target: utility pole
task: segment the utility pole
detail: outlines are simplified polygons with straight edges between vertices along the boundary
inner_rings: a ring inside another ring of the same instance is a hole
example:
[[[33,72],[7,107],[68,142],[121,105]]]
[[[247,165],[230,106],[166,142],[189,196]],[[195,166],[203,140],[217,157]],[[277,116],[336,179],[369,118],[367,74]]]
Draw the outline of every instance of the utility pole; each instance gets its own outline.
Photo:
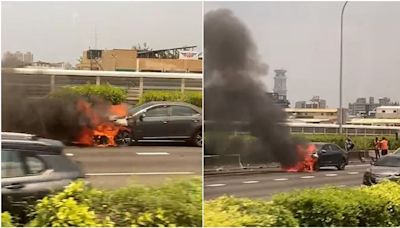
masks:
[[[340,115],[339,113],[340,118],[339,125],[339,133],[342,134],[343,134],[343,106],[342,102],[343,78],[343,21],[344,11],[348,1],[346,1],[343,6],[342,9],[341,14],[341,18],[340,37],[340,81],[340,93],[339,97],[340,103],[339,107]]]

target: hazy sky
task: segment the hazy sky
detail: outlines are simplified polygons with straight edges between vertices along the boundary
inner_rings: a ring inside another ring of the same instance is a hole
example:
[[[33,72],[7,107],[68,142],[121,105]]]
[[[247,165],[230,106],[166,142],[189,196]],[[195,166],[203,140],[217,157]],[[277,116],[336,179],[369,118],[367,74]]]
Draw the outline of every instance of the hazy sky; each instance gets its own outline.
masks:
[[[274,69],[283,68],[287,70],[288,82],[288,95],[293,107],[296,100],[309,100],[314,95],[318,95],[327,101],[329,107],[339,107],[339,83],[340,17],[341,7],[345,2],[205,2],[205,12],[219,8],[227,8],[232,10],[250,29],[264,61],[269,65],[269,72],[267,77],[268,88],[273,89]],[[378,97],[386,96],[396,101],[400,101],[400,2],[349,2],[345,9],[344,24],[344,66],[343,77],[344,81],[343,94],[344,107],[348,107],[348,102],[353,102],[358,97],[365,97],[374,96],[376,101]]]
[[[6,51],[31,51],[34,55],[34,61],[48,61],[52,62],[67,61],[74,64],[84,50],[95,46],[95,28],[97,31],[97,48],[101,49],[126,48],[145,42],[154,49],[179,47],[186,45],[197,45],[202,51],[202,2],[197,2],[2,2],[2,54]]]

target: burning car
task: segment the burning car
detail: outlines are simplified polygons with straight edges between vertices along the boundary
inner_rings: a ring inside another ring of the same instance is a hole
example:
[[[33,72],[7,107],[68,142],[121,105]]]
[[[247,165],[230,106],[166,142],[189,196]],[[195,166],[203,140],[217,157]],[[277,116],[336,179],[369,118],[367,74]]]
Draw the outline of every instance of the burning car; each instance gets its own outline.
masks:
[[[130,130],[131,133],[132,141],[145,140],[183,140],[195,146],[201,147],[203,138],[202,135],[202,110],[196,106],[187,103],[181,102],[154,101],[129,109],[126,117],[122,119],[116,120],[116,122],[123,125],[126,124]]]
[[[297,148],[298,158],[298,162],[295,166],[291,167],[284,167],[284,170],[291,172],[312,171],[318,171],[322,167],[335,167],[339,170],[344,170],[346,165],[348,164],[348,153],[342,149],[337,145],[332,143],[323,143],[317,142],[303,145],[298,145]]]
[[[127,115],[128,106],[124,104],[118,105],[114,105],[107,107],[104,113],[94,109],[93,105],[83,100],[79,100],[77,103],[77,109],[83,114],[82,117],[86,120],[80,121],[84,123],[90,123],[83,126],[81,132],[74,143],[75,144],[86,146],[120,146],[129,145],[131,141],[131,129],[124,125],[124,123],[119,122],[120,119]]]

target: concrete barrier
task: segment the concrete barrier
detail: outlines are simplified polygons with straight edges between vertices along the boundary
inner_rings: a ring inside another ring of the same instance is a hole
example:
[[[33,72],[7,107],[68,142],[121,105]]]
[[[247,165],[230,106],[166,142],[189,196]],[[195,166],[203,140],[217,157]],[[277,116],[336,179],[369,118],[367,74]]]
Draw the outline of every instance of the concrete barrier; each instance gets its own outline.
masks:
[[[204,155],[204,170],[207,171],[218,171],[236,169],[244,169],[244,167],[241,161],[240,154],[229,154],[225,155]]]

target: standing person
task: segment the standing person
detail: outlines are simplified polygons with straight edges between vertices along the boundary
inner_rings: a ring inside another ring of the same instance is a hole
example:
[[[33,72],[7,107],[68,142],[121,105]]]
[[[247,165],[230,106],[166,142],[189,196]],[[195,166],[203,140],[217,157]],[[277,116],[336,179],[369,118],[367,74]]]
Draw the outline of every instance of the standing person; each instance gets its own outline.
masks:
[[[381,157],[380,152],[380,141],[378,137],[376,137],[374,141],[375,157],[376,161],[377,160]]]
[[[347,137],[345,141],[345,148],[347,152],[349,152],[354,148],[354,144],[350,137]]]
[[[380,142],[380,147],[382,156],[384,156],[388,154],[389,144],[388,140],[384,137],[382,137],[382,140]]]

